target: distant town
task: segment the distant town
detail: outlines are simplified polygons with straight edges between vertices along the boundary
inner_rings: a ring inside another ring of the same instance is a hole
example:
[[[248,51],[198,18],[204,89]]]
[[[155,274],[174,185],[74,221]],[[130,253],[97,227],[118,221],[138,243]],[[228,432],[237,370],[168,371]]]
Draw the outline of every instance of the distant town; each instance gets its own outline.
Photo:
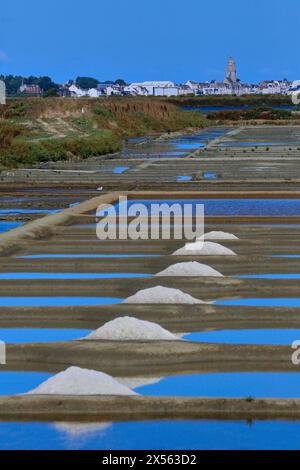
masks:
[[[264,80],[257,84],[249,83],[244,83],[238,78],[237,73],[236,64],[233,58],[229,56],[223,81],[209,81],[201,82],[190,80],[183,84],[177,84],[172,81],[151,81],[139,82],[128,84],[123,80],[119,79],[115,81],[106,81],[102,83],[95,78],[87,77],[79,77],[75,80],[70,80],[64,84],[58,84],[52,81],[51,77],[25,77],[9,75],[7,76],[0,75],[0,79],[5,85],[7,96],[41,96],[86,97],[97,98],[103,96],[124,96],[128,95],[137,96],[157,96],[164,97],[198,95],[235,95],[235,96],[256,94],[271,95],[286,95],[291,94],[300,90],[300,80],[290,81],[285,78],[281,80]]]

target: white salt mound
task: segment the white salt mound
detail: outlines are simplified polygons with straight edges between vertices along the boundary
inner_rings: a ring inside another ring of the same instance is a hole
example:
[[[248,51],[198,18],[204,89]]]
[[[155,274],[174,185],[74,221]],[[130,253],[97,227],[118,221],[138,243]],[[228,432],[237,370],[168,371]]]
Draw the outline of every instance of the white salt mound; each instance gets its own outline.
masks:
[[[203,240],[203,238],[207,239],[208,240],[238,240],[238,237],[231,233],[220,231],[211,231],[197,238],[197,240]]]
[[[101,327],[82,339],[91,340],[111,340],[122,341],[139,340],[143,341],[160,340],[180,340],[177,336],[155,323],[147,321],[143,321],[132,317],[120,317],[106,323]]]
[[[73,366],[57,374],[44,382],[36,388],[29,392],[27,394],[46,395],[136,395],[136,393],[129,388],[121,384],[111,376],[104,373]]]
[[[207,265],[203,264],[194,261],[192,262],[184,262],[175,264],[170,266],[164,270],[155,275],[158,276],[181,276],[188,277],[197,276],[202,277],[206,276],[217,277],[223,277],[223,275],[219,272]]]
[[[123,303],[134,304],[200,304],[205,303],[200,300],[195,298],[190,295],[185,293],[178,289],[162,287],[163,286],[157,286],[155,287],[138,291],[136,294],[124,300]]]
[[[237,255],[233,251],[226,247],[220,244],[212,242],[200,241],[195,242],[187,244],[183,247],[174,252],[173,255],[197,255],[201,256],[208,255],[212,256],[217,255]]]

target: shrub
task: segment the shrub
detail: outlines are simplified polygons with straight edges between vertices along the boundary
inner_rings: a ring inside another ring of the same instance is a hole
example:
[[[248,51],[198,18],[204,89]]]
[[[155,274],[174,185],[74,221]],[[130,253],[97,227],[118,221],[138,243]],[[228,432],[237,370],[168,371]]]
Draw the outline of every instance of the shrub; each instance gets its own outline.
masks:
[[[80,138],[54,139],[47,139],[36,142],[32,141],[14,141],[11,145],[4,148],[0,155],[0,164],[5,167],[15,167],[27,165],[34,165],[43,162],[65,160],[74,156],[82,158],[87,158],[91,156],[99,156],[104,154],[117,152],[121,147],[120,142],[113,133],[106,132],[102,134]]]
[[[97,105],[92,108],[92,111],[94,114],[103,118],[109,119],[114,118],[114,115],[112,111],[108,109],[103,106]]]

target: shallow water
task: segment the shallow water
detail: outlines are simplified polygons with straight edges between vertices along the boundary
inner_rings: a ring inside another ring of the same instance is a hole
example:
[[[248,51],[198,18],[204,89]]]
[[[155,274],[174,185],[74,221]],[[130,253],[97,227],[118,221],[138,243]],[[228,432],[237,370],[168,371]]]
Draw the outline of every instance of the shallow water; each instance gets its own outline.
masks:
[[[0,328],[0,341],[4,341],[6,343],[42,343],[60,341],[69,341],[85,337],[87,335],[92,331],[85,329],[84,330],[78,329],[68,329],[30,328]]]
[[[212,303],[216,305],[237,306],[243,306],[262,307],[266,306],[275,307],[300,307],[300,298],[245,298],[243,299],[234,299],[220,300]]]
[[[230,129],[224,128],[220,129],[212,128],[188,135],[183,135],[177,138],[172,138],[168,140],[157,140],[149,138],[147,139],[140,138],[134,139],[129,139],[125,144],[123,149],[119,154],[120,158],[164,158],[184,156],[191,151],[196,150],[204,146],[209,142],[225,134]]]
[[[212,112],[226,111],[235,110],[242,110],[249,109],[252,107],[248,106],[195,106],[191,107],[185,107],[182,109],[188,110],[192,110],[202,112],[205,114]]]
[[[299,449],[300,422],[294,421],[264,421],[260,422],[203,420],[175,421],[166,420],[160,421],[106,423],[77,424],[71,423],[28,423],[4,422],[0,423],[0,449],[33,449],[53,449],[120,450],[136,450],[140,449],[159,450],[187,449],[196,450],[265,449]]]
[[[0,449],[68,449],[108,449],[179,449],[299,449],[300,421],[254,421],[250,423],[241,421],[191,420],[165,421],[82,423],[0,422]],[[236,395],[236,390],[248,397],[252,391],[256,392],[257,383],[261,391],[268,392],[275,390],[271,395],[280,394],[281,389],[286,394],[296,394],[299,389],[299,374],[250,373],[230,374],[205,374],[183,380],[181,384],[170,383],[171,378],[162,380],[159,384],[140,388],[139,391],[150,389],[158,386],[165,392],[171,388],[171,394],[181,391],[186,395],[186,390],[194,392],[196,388],[202,396],[210,391],[217,397],[219,392],[223,395]],[[0,395],[24,393],[34,388],[54,374],[35,372],[0,372]]]
[[[0,371],[0,395],[11,395],[21,393],[25,393],[31,390],[36,387],[49,378],[55,374],[42,372],[14,371]]]
[[[114,168],[113,171],[114,174],[121,174],[127,171],[130,168],[127,166],[121,166]]]
[[[217,179],[217,177],[216,173],[212,172],[204,172],[203,175],[204,178],[209,179]]]
[[[25,209],[13,208],[11,209],[0,209],[0,216],[14,215],[18,215],[20,214],[24,215],[37,214],[43,214],[54,213],[59,211],[63,209],[48,210],[46,209],[35,209],[33,208],[29,209]]]
[[[191,142],[186,141],[182,140],[175,141],[171,142],[176,146],[177,149],[182,150],[191,150],[203,147],[205,147],[205,143],[199,141]]]
[[[276,258],[300,258],[300,254],[291,254],[289,255],[282,254],[278,255],[274,255],[271,257]]]
[[[247,329],[245,330],[223,330],[217,331],[197,332],[188,334],[183,337],[186,341],[231,344],[247,344],[290,345],[296,340],[300,339],[300,329]]]
[[[278,199],[274,200],[270,199],[206,199],[192,200],[188,199],[184,200],[175,200],[171,199],[159,200],[154,199],[152,200],[128,200],[128,208],[137,203],[143,204],[150,210],[152,204],[159,204],[166,203],[170,205],[175,204],[179,204],[184,210],[186,214],[195,213],[197,204],[204,204],[205,215],[216,216],[220,215],[233,216],[249,215],[260,216],[300,216],[300,199]],[[119,211],[120,207],[126,207],[123,203],[115,205],[117,211]]]
[[[192,176],[182,175],[183,176],[178,176],[177,179],[177,181],[190,181],[192,178]]]
[[[12,222],[0,221],[0,233],[3,233],[18,227],[24,224],[20,222]]]
[[[146,137],[143,137],[139,138],[130,138],[126,141],[133,143],[139,143],[144,142],[148,139]]]
[[[219,143],[218,146],[221,147],[256,147],[275,146],[279,146],[300,145],[300,141],[285,141],[277,142],[279,141],[267,142],[259,142],[255,141],[251,142],[239,142],[233,141],[235,142],[227,142]]]
[[[50,258],[139,258],[152,257],[161,256],[158,254],[38,254],[34,255],[31,255],[17,256],[17,258],[27,259]]]
[[[151,277],[151,274],[124,273],[45,273],[23,272],[19,272],[15,273],[0,273],[0,280],[9,280],[32,279],[47,279],[51,280],[56,279],[108,279],[131,278],[138,278]]]
[[[241,110],[252,109],[256,107],[254,106],[245,105],[231,106],[226,105],[224,106],[201,106],[185,107],[182,109],[189,110],[199,111],[206,114],[210,112],[229,111],[237,111]],[[296,110],[298,110],[298,106],[292,106],[285,105],[281,106],[270,106],[270,108],[275,109]]]
[[[36,307],[59,306],[89,306],[98,305],[117,304],[121,303],[125,299],[120,298],[108,297],[0,297],[0,307],[15,307],[19,306],[24,307]]]
[[[294,372],[281,373],[273,372],[228,372],[224,373],[209,373],[173,376],[167,377],[156,383],[134,389],[139,393],[144,395],[159,396],[216,397],[241,398],[250,397],[298,398],[300,386],[300,373]]]
[[[299,273],[295,273],[293,274],[263,274],[247,275],[235,276],[236,278],[243,279],[300,279],[300,275]]]

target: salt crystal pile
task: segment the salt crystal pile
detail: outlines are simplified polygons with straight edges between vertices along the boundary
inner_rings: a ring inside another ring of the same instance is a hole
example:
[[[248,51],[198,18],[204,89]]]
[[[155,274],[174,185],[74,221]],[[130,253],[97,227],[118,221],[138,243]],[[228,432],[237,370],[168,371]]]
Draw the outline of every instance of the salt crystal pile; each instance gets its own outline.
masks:
[[[155,323],[147,321],[143,321],[132,317],[120,317],[106,323],[101,327],[82,339],[89,340],[106,340],[129,341],[174,340],[180,340],[177,336]]]
[[[238,237],[231,233],[220,231],[211,231],[197,238],[197,240],[203,240],[204,237],[207,240],[238,240]]]
[[[124,395],[137,395],[134,391],[118,382],[112,377],[102,372],[95,371],[72,366],[50,378],[27,394],[44,395]]]
[[[185,293],[178,289],[162,287],[163,286],[157,286],[152,288],[141,290],[134,295],[126,299],[121,303],[134,304],[200,304],[205,303],[200,300],[195,298],[190,295]]]
[[[173,255],[197,255],[202,256],[209,255],[207,256],[224,255],[236,255],[236,253],[220,244],[212,242],[200,241],[195,242],[187,244],[183,247],[174,252]]]
[[[203,264],[194,261],[192,262],[184,262],[175,264],[170,266],[164,270],[155,275],[158,276],[168,276],[197,277],[205,277],[203,276],[212,277],[223,277],[223,275],[219,272],[207,265]]]

